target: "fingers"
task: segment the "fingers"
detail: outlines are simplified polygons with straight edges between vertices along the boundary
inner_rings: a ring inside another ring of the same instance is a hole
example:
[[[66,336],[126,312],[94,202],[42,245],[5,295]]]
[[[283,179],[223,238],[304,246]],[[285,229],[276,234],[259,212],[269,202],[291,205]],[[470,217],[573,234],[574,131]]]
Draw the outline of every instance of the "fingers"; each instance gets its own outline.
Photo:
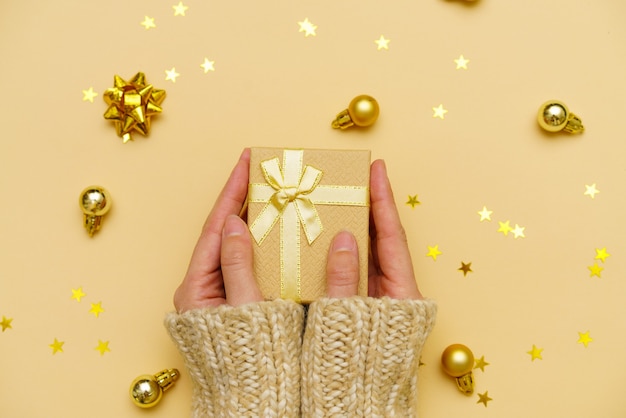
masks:
[[[263,301],[263,298],[256,282],[253,271],[253,252],[251,238],[246,225],[244,221],[236,215],[230,215],[226,218],[222,235],[221,250],[221,265],[227,304],[233,306],[237,306],[253,302]]]
[[[402,298],[414,298],[421,297],[417,288],[410,254],[404,230],[402,226],[387,173],[384,161],[378,160],[371,165],[371,210],[374,230],[373,245],[373,250],[381,275],[385,277],[387,281],[383,283],[379,283],[378,286],[383,295]]]
[[[245,149],[242,153],[205,223],[200,237],[193,253],[189,268],[188,275],[195,277],[217,270],[220,262],[219,258],[222,234],[225,220],[230,214],[238,214],[243,207],[247,194],[250,157],[250,149]]]
[[[327,295],[331,298],[340,298],[353,296],[357,294],[359,278],[359,268],[358,247],[354,237],[349,231],[342,231],[336,235],[331,244],[327,262]]]

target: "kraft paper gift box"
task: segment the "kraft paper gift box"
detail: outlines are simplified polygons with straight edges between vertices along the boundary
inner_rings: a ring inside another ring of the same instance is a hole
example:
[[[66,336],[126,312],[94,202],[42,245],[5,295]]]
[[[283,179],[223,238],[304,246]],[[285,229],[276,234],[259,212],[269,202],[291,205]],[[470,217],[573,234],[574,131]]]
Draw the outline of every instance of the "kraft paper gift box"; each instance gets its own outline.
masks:
[[[369,236],[369,204],[370,150],[327,150],[305,149],[251,148],[250,174],[248,196],[247,221],[253,238],[255,275],[264,297],[268,300],[279,298],[294,300],[301,303],[309,303],[326,295],[326,263],[331,241],[338,232],[347,230],[353,233],[358,243],[360,275],[358,294],[367,296]]]

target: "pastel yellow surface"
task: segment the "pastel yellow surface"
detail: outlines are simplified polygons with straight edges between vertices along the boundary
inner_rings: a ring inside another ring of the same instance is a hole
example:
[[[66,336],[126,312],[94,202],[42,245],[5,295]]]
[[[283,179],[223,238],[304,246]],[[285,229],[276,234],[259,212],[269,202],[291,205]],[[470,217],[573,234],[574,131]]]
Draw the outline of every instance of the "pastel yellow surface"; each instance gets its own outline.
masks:
[[[624,113],[626,109],[626,2],[615,0],[450,1],[446,0],[371,2],[360,0],[300,2],[187,1],[176,11],[177,2],[111,0],[106,2],[24,0],[0,4],[0,319],[0,417],[153,417],[188,416],[191,381],[162,324],[205,217],[241,151],[246,146],[372,149],[372,157],[386,160],[422,292],[440,303],[438,322],[423,354],[418,397],[421,417],[622,417],[626,412],[624,389],[626,333],[626,193]],[[101,116],[107,108],[101,96],[117,74],[126,79],[143,70],[148,82],[167,91],[162,114],[152,117],[151,134],[123,145],[112,123]],[[451,343],[463,343],[488,365],[475,370],[476,392],[465,398],[439,367],[440,352]],[[181,379],[154,410],[143,411],[131,404],[127,388],[136,376],[173,367],[181,369]],[[549,135],[538,128],[535,117],[539,105],[549,99],[563,100],[585,123],[583,135]],[[93,183],[108,188],[114,205],[93,239],[86,234],[77,202],[80,191]],[[371,129],[331,130],[330,121],[358,94],[371,94],[381,105],[380,117]],[[440,254],[428,257],[429,248],[437,248]],[[471,262],[471,271],[458,270]]]

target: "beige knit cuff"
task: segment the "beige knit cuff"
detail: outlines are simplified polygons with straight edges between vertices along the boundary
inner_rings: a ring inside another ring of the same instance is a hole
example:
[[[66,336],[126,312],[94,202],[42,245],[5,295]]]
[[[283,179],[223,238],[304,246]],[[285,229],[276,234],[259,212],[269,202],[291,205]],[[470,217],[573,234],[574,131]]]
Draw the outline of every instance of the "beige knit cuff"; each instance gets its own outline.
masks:
[[[292,302],[277,300],[245,305],[237,308],[226,306],[190,311],[180,314],[172,313],[167,315],[165,321],[166,328],[183,356],[194,384],[192,407],[192,417],[215,417],[256,416],[297,417],[300,412],[300,361],[304,311],[302,306]]]
[[[302,415],[309,417],[336,416],[366,417],[416,416],[417,373],[422,347],[434,324],[436,313],[436,303],[431,300],[396,300],[388,298],[373,298],[353,297],[344,299],[320,299],[310,305],[302,349]]]

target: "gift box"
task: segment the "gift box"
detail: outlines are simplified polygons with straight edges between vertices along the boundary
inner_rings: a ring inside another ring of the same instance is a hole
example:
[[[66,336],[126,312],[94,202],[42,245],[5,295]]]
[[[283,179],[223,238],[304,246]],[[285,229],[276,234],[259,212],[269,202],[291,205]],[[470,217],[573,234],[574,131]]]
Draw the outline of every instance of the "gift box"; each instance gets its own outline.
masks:
[[[358,294],[366,297],[368,276],[370,150],[327,150],[305,149],[251,148],[251,155],[248,197],[248,223],[254,242],[254,269],[257,281],[265,298],[270,301],[277,298],[290,299],[302,303],[310,303],[326,294],[326,263],[331,241],[338,232],[347,230],[353,233],[357,241],[359,252],[360,277]]]

